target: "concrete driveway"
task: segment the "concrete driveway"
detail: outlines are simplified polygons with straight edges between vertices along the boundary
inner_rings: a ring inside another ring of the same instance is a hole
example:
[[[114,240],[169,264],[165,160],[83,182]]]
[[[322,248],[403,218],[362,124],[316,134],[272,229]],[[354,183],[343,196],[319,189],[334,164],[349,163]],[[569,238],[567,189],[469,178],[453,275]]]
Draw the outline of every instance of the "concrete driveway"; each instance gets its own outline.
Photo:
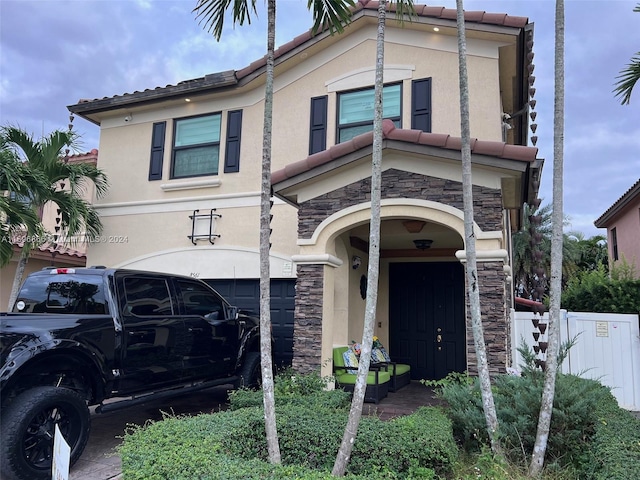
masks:
[[[162,412],[173,413],[178,415],[206,413],[210,413],[227,407],[227,391],[231,389],[232,385],[222,385],[214,388],[169,399],[158,400],[112,412],[101,414],[92,413],[92,425],[88,444],[79,460],[71,469],[69,479],[74,480],[113,480],[121,478],[121,461],[115,450],[122,440],[126,426],[130,424],[142,425],[149,420],[162,420]]]

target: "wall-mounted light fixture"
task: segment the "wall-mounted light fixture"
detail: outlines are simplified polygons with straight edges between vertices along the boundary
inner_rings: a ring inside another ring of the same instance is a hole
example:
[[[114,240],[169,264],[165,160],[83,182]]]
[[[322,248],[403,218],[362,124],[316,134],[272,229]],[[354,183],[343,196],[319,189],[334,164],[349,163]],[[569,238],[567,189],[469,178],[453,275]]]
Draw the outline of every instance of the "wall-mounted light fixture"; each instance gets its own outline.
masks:
[[[354,270],[358,269],[361,265],[361,259],[359,256],[355,255],[352,258],[352,267]]]
[[[416,247],[420,250],[425,250],[430,248],[433,242],[433,240],[429,239],[417,239],[413,241]]]

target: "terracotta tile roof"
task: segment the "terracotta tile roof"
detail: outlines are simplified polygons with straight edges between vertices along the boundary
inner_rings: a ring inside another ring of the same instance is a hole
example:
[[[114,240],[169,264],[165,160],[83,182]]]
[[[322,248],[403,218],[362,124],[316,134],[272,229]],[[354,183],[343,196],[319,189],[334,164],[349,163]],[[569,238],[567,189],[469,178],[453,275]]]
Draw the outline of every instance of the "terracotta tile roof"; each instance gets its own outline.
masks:
[[[71,105],[67,108],[73,112],[82,113],[86,111],[99,111],[133,103],[161,100],[172,97],[236,85],[242,79],[262,68],[266,65],[266,55],[238,71],[230,70],[214,73],[198,78],[181,82],[175,85],[170,85],[107,97],[92,99],[80,99],[76,105]],[[512,16],[505,13],[488,13],[484,11],[466,11],[465,16],[465,22],[470,23],[516,28],[524,28],[528,23],[528,17]],[[442,7],[414,4],[417,17],[438,19],[456,22],[456,10]],[[274,57],[278,59],[290,51],[307,42],[312,40],[314,36],[310,30],[296,37],[275,50]],[[371,15],[371,11],[377,12],[378,6],[378,1],[360,0],[352,9],[352,17]],[[388,9],[395,12],[395,7],[392,3]],[[88,104],[94,104],[90,108]]]
[[[66,160],[71,163],[91,163],[96,164],[98,159],[98,150],[94,148],[90,151],[85,153],[77,153],[66,157]],[[61,158],[65,161],[65,156]]]
[[[52,256],[57,255],[61,255],[67,258],[74,258],[86,263],[86,255],[84,252],[59,244],[54,244],[46,242],[31,253],[31,256],[37,256],[42,258],[42,254],[49,254]],[[24,240],[12,241],[15,250],[21,250],[24,246]]]
[[[272,184],[276,184],[343,156],[373,144],[373,132],[368,132],[355,137],[351,140],[333,146],[323,151],[314,154],[304,159],[294,162],[279,170],[272,173]],[[383,137],[387,140],[392,140],[459,151],[461,150],[461,138],[446,134],[430,133],[423,132],[419,130],[397,129],[391,120],[385,119],[383,123]],[[513,145],[502,142],[471,139],[471,153],[492,156],[505,159],[529,162],[535,162],[538,150],[536,147]]]
[[[485,24],[509,27],[522,28],[528,24],[528,17],[511,16],[501,13],[487,13],[484,11],[467,11],[465,14],[465,22],[472,23],[481,23]],[[448,9],[444,7],[436,7],[424,5],[414,5],[415,10],[417,17],[436,18],[446,20],[456,20],[457,14],[456,9]],[[312,39],[314,37],[310,30],[296,37],[291,41],[284,44],[274,51],[274,57],[277,58],[281,56]],[[265,56],[246,67],[240,70],[236,71],[236,78],[242,79],[256,70],[266,65],[266,54]],[[361,11],[373,10],[377,12],[378,6],[378,1],[363,0],[358,2],[352,10],[354,16]],[[395,11],[395,5],[393,4],[387,7],[389,11]]]
[[[610,207],[597,219],[594,221],[594,225],[598,228],[607,228],[608,222],[631,202],[638,197],[638,201],[640,204],[640,179],[632,186]]]

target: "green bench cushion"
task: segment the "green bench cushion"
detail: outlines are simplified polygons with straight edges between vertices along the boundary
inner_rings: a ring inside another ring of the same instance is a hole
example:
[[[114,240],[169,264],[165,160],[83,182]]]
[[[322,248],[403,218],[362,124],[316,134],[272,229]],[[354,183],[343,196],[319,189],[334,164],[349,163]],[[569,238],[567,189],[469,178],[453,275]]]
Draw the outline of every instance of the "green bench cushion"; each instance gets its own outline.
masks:
[[[336,374],[336,381],[340,384],[355,385],[357,377],[357,375],[346,373],[341,374]],[[380,371],[378,374],[378,383],[382,384],[390,381],[391,377],[390,372]],[[375,385],[376,379],[376,372],[369,372],[367,376],[367,385]]]

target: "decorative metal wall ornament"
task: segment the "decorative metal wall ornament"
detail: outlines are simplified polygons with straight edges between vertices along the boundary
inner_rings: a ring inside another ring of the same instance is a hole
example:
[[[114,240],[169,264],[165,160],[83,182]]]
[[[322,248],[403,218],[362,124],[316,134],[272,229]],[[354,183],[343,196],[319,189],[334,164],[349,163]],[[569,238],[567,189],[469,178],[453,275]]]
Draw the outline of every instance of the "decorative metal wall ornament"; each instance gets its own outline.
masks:
[[[208,214],[199,214],[199,209],[194,210],[192,215],[188,216],[192,221],[192,234],[187,236],[195,246],[197,244],[196,240],[200,239],[204,239],[208,240],[210,244],[214,244],[215,239],[220,237],[220,234],[214,233],[215,221],[223,216],[215,213],[216,209],[212,208]],[[208,233],[202,234],[196,234],[196,223],[198,219],[209,219],[209,224]]]

